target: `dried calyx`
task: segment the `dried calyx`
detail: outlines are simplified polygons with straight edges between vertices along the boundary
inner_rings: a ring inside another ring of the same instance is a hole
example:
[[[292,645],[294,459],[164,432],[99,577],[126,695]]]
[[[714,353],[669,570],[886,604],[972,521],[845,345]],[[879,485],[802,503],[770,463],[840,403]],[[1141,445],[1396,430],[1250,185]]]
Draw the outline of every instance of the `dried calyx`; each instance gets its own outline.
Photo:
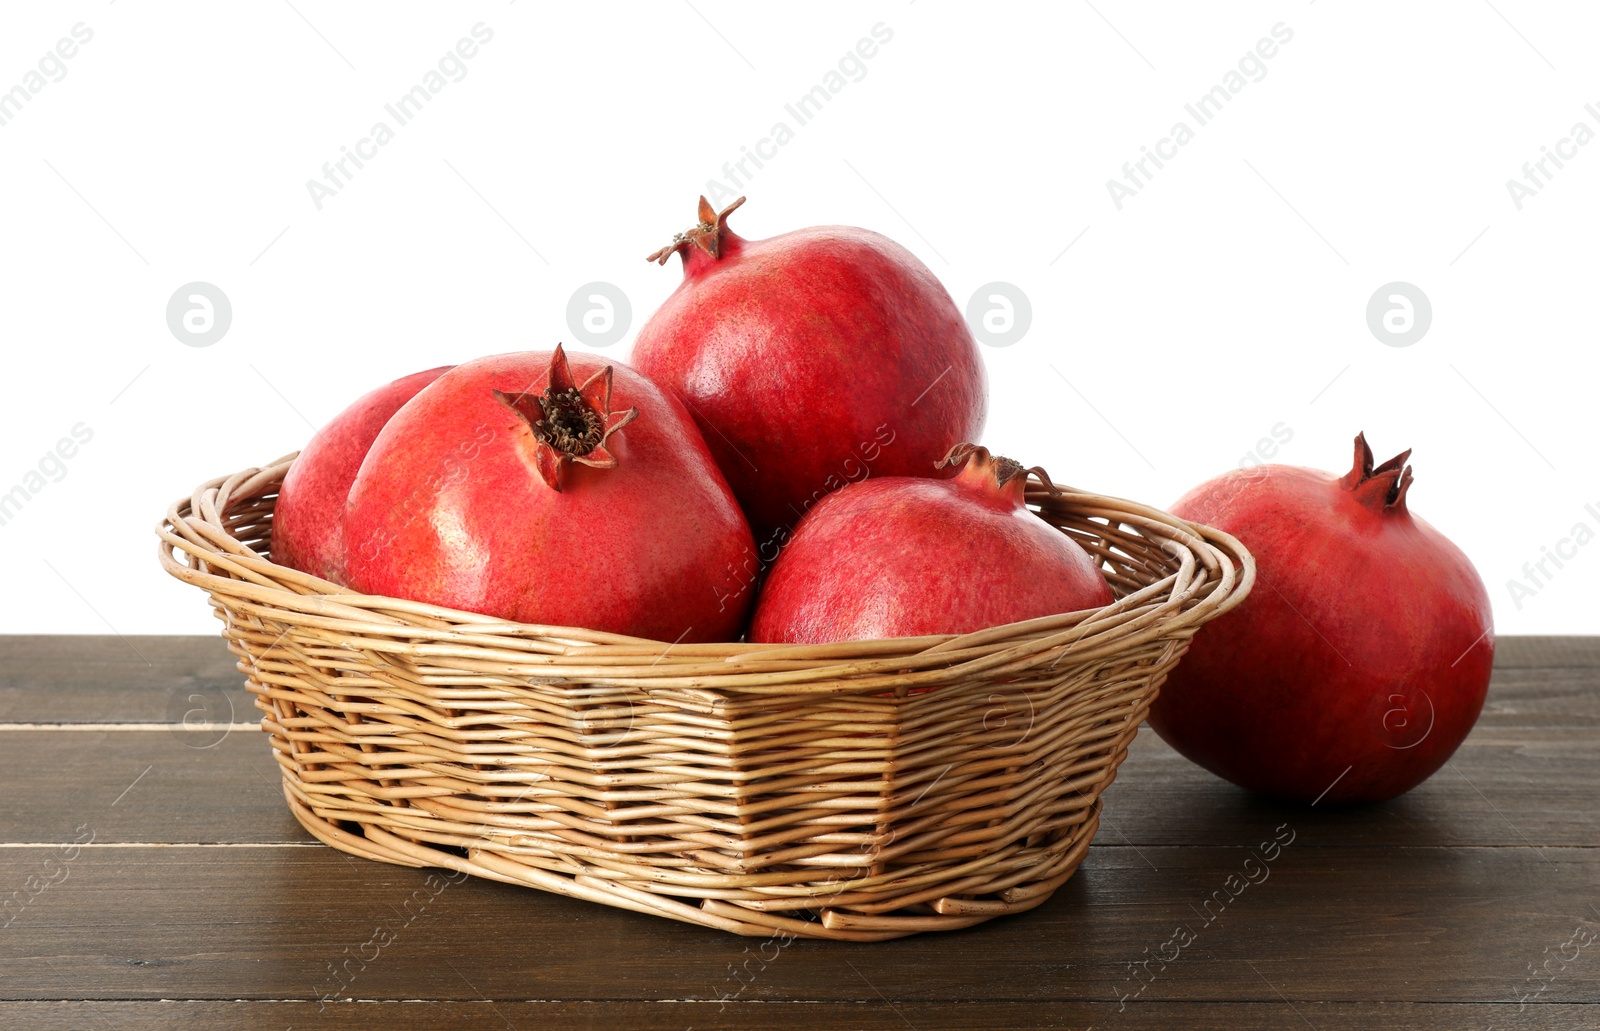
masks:
[[[1411,453],[1410,448],[1375,468],[1373,454],[1362,433],[1357,434],[1354,444],[1354,458],[1352,470],[1339,480],[1340,488],[1351,492],[1361,502],[1372,510],[1406,512],[1406,494],[1413,480],[1412,469],[1405,463]]]
[[[735,237],[727,227],[728,216],[745,202],[746,198],[741,196],[717,214],[705,197],[701,196],[699,200],[698,223],[685,231],[674,235],[672,243],[659,249],[648,256],[647,260],[663,265],[672,254],[681,252],[688,248],[694,248],[714,259],[721,257],[724,238]],[[686,266],[693,252],[683,254]]]
[[[985,447],[964,442],[956,445],[936,464],[936,468],[965,465],[959,476],[969,482],[991,483],[996,488],[1003,488],[1015,480],[1015,490],[1019,498],[1030,474],[1052,494],[1061,494],[1060,490],[1040,466],[1023,467],[1018,461],[1002,456],[993,456]]]
[[[569,462],[606,469],[617,467],[617,457],[606,447],[608,438],[638,416],[637,407],[614,413],[610,410],[613,369],[608,365],[579,386],[575,385],[563,347],[558,344],[551,360],[546,388],[541,392],[507,393],[494,389],[494,398],[517,414],[528,424],[535,440],[535,463],[544,482],[558,493],[562,488],[562,467]]]

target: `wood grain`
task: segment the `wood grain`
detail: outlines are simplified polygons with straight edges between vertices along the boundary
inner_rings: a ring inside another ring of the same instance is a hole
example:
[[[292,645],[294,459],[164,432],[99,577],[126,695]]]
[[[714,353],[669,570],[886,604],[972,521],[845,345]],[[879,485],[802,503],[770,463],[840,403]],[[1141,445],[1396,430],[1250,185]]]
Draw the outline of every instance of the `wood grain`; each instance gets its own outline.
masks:
[[[1538,1028],[1547,1031],[1595,1031],[1595,1007],[1580,1005],[1539,1005],[1520,1010],[1514,1005],[1341,1003],[1136,1003],[1119,1012],[1116,1004],[987,1002],[947,1003],[873,1000],[856,1003],[741,1003],[564,1001],[422,1001],[345,1003],[319,1008],[311,1002],[106,1002],[0,1003],[0,1027],[48,1031],[81,1031],[85,1028],[112,1028],[122,1031],[277,1031],[346,1031],[351,1028],[399,1030],[448,1028],[455,1031],[605,1031],[651,1027],[713,1031],[814,1031],[823,1027],[833,1031],[943,1031],[1082,1031],[1088,1027],[1135,1031],[1247,1031],[1251,1029],[1340,1028],[1392,1031],[1478,1031],[1482,1029]]]
[[[0,756],[20,770],[49,768],[52,775],[11,794],[0,822],[0,843],[44,843],[69,840],[72,827],[92,819],[102,842],[305,842],[313,840],[288,814],[265,735],[248,726],[228,733],[165,728],[147,732],[59,729],[0,731]],[[1377,806],[1319,808],[1316,821],[1347,844],[1367,846],[1468,845],[1594,845],[1594,804],[1593,756],[1600,754],[1600,727],[1501,729],[1486,720],[1445,768],[1410,794]],[[1104,797],[1102,828],[1093,846],[1235,845],[1265,826],[1305,816],[1306,809],[1251,795],[1193,765],[1144,728]]]
[[[230,732],[163,729],[148,731],[85,731],[60,729],[0,732],[0,752],[7,767],[18,771],[49,770],[50,776],[29,778],[26,789],[8,791],[0,828],[0,843],[48,843],[74,840],[73,829],[83,823],[94,826],[97,843],[246,842],[298,843],[315,841],[287,812],[277,767],[263,734],[253,727]]]
[[[230,712],[240,721],[254,722],[258,716],[233,658],[221,636],[104,636],[0,635],[0,723],[140,723],[208,720],[215,723]]]
[[[1036,912],[971,928],[869,946],[800,940],[784,947],[515,887],[372,863],[314,843],[288,816],[255,711],[219,638],[0,638],[0,939],[0,1028],[492,1028],[1130,1028],[1474,1028],[1600,1028],[1600,805],[1593,783],[1600,748],[1600,638],[1502,638],[1488,704],[1473,735],[1444,770],[1406,797],[1379,806],[1311,809],[1257,799],[1203,772],[1143,731],[1107,794],[1102,829],[1080,872]],[[1281,826],[1295,839],[1268,863],[1261,845]],[[1150,961],[1184,928],[1177,959]],[[392,1001],[316,1003],[323,995]],[[61,844],[93,834],[93,843],[69,851]]]
[[[1481,724],[1442,770],[1414,790],[1396,799],[1373,805],[1315,808],[1278,802],[1250,794],[1190,764],[1146,728],[1138,736],[1113,785],[1104,794],[1105,809],[1096,845],[1225,845],[1237,843],[1249,828],[1310,818],[1330,838],[1351,846],[1423,847],[1477,845],[1501,847],[1596,844],[1594,767],[1600,751],[1600,728],[1555,729],[1551,728],[1505,729]]]
[[[1579,668],[1593,670],[1600,660],[1600,637],[1590,636],[1560,635],[1537,636],[1529,635],[1497,638],[1495,664],[1497,668],[1535,668],[1542,669],[1565,668]]]
[[[12,794],[0,818],[0,842],[51,842],[91,814],[98,817],[103,839],[130,842],[306,842],[311,838],[286,814],[266,740],[251,724],[258,714],[242,687],[232,699],[221,685],[241,679],[219,638],[135,639],[160,673],[120,659],[129,649],[117,636],[70,639],[71,648],[35,637],[0,637],[0,700],[14,725],[24,713],[46,730],[0,732],[6,766],[51,769],[51,774]],[[1594,757],[1600,754],[1600,638],[1588,641],[1592,667],[1496,669],[1482,719],[1451,764],[1410,794],[1375,807],[1329,808],[1318,817],[1359,845],[1594,845]],[[1195,767],[1144,727],[1107,794],[1097,845],[1231,844],[1246,826],[1300,813],[1301,808],[1257,798]],[[1505,639],[1498,655],[1577,655],[1570,639]],[[151,733],[68,730],[71,724],[166,724]],[[133,679],[123,688],[93,672],[117,668],[121,660]],[[235,728],[181,728],[187,713],[210,724],[235,724]],[[109,802],[148,767],[150,772],[114,808]],[[160,676],[171,674],[179,686],[162,691]],[[175,691],[183,707],[166,720]],[[75,716],[50,725],[54,710]],[[95,709],[79,695],[96,695]]]
[[[253,722],[258,714],[221,636],[53,636],[0,634],[0,723],[175,722],[201,704],[218,717],[230,709],[239,721]],[[1496,681],[1491,691],[1491,707],[1498,691],[1540,682],[1539,678],[1501,676],[1520,670],[1573,671],[1569,680],[1588,684],[1587,700],[1600,693],[1600,637],[1508,637],[1496,642]],[[219,691],[228,702],[196,702],[187,697],[195,689],[213,697]],[[1592,704],[1583,711],[1587,719],[1600,719],[1600,714]]]
[[[962,931],[919,936],[881,947],[813,941],[768,944],[559,896],[471,878],[452,885],[427,872],[366,862],[327,848],[255,847],[87,848],[4,929],[4,999],[316,998],[325,994],[377,998],[712,1000],[738,992],[741,1001],[963,1000],[1115,1002],[1144,988],[1139,1002],[1182,1001],[1507,1002],[1525,982],[1527,966],[1558,950],[1581,927],[1600,929],[1600,849],[1352,848],[1328,842],[1308,819],[1273,862],[1252,846],[1094,849],[1078,874],[1038,911]],[[1539,997],[1550,1003],[1600,1003],[1600,943],[1587,945]],[[0,885],[19,885],[45,872],[60,849],[0,848]],[[1193,937],[1169,964],[1131,968],[1159,954],[1181,928]]]

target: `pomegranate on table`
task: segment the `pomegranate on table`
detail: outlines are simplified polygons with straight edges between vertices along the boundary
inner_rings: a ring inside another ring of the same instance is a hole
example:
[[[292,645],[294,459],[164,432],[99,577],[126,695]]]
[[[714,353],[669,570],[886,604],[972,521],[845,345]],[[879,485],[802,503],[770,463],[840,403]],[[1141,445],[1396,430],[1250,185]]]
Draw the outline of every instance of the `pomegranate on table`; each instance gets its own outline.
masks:
[[[1486,696],[1494,650],[1491,609],[1485,588],[1469,560],[1454,544],[1408,509],[1409,450],[1377,467],[1363,434],[1356,436],[1354,468],[1342,477],[1306,468],[1272,465],[1229,472],[1187,493],[1171,510],[1182,518],[1217,527],[1237,537],[1256,558],[1259,583],[1237,610],[1200,630],[1150,710],[1149,723],[1176,750],[1219,776],[1262,794],[1308,802],[1364,802],[1392,798],[1419,784],[1443,765],[1473,727]]]
[[[443,366],[403,377],[365,394],[325,425],[298,455],[284,477],[274,509],[270,550],[274,562],[344,585],[343,515],[352,482],[372,443],[388,420],[413,396],[453,366]]]
[[[468,610],[525,623],[572,626],[669,641],[725,641],[738,637],[751,599],[739,580],[754,563],[751,531],[690,417],[678,401],[629,367],[582,354],[567,355],[559,345],[554,352],[523,352],[486,357],[455,367],[426,388],[390,420],[371,447],[350,492],[345,531],[349,584],[358,590]]]
[[[726,224],[743,197],[716,215],[702,196],[697,224],[650,257],[663,264],[672,253],[681,254],[685,279],[639,331],[630,360],[640,371],[685,400],[761,542],[761,560],[769,563],[807,507],[832,490],[870,476],[935,476],[935,463],[958,442],[977,438],[986,415],[986,382],[977,346],[956,304],[926,266],[893,240],[863,229],[835,225],[802,229],[765,240],[744,240]]]
[[[1114,599],[1107,581],[1090,556],[1074,540],[1025,508],[1024,487],[1031,473],[1055,489],[1043,472],[991,454],[984,448],[962,442],[938,464],[960,468],[955,478],[877,477],[845,487],[821,499],[806,515],[772,568],[758,600],[748,637],[754,642],[809,643],[969,632],[1000,624],[1106,605]]]

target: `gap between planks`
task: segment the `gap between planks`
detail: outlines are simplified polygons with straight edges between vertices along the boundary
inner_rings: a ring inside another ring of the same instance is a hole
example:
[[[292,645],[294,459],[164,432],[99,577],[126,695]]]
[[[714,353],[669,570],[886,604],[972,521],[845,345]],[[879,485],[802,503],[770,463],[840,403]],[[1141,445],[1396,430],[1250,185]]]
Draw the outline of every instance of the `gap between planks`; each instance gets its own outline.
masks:
[[[53,722],[49,723],[0,723],[0,732],[58,731],[75,732],[115,732],[132,731],[151,732],[155,731],[206,732],[242,730],[260,730],[260,722],[235,723],[95,723]]]
[[[47,841],[43,842],[0,842],[0,849],[56,848],[70,846],[85,851],[108,849],[151,848],[227,848],[231,849],[306,848],[329,847],[320,841],[300,842],[99,842]]]
[[[82,850],[156,848],[226,848],[249,849],[302,848],[332,848],[321,841],[234,842],[145,842],[133,841],[99,842],[50,841],[28,842],[0,842],[0,850],[75,847]],[[1359,844],[1308,846],[1305,851],[1349,851],[1354,850],[1408,852],[1421,851],[1513,851],[1534,852],[1543,849],[1586,852],[1600,849],[1600,844],[1456,844],[1378,845]],[[1142,847],[1173,850],[1246,850],[1250,845],[1191,844],[1187,843],[1147,843]],[[1095,841],[1092,849],[1105,851],[1138,850],[1137,846]]]

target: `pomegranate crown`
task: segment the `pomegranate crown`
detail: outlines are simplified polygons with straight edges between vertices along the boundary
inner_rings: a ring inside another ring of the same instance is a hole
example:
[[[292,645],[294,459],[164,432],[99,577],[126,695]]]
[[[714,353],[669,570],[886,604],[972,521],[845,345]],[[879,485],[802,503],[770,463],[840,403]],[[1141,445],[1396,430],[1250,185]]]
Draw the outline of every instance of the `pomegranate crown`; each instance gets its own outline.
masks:
[[[553,491],[562,491],[562,469],[570,461],[596,468],[616,468],[618,459],[607,447],[608,438],[639,416],[636,406],[620,413],[611,411],[612,366],[608,365],[591,375],[580,387],[575,385],[563,346],[558,344],[551,358],[546,389],[540,392],[508,393],[495,389],[492,396],[527,422],[535,440],[534,461],[542,479]]]
[[[672,254],[684,252],[686,248],[697,248],[713,259],[720,258],[724,238],[732,235],[726,224],[729,215],[746,202],[743,195],[725,207],[720,213],[716,213],[707,199],[703,195],[699,198],[698,223],[685,231],[674,234],[673,242],[649,255],[646,259],[663,265]],[[691,253],[684,253],[684,261],[687,266]]]
[[[979,479],[991,478],[995,487],[1002,488],[1019,476],[1024,487],[1029,476],[1033,477],[1053,495],[1060,495],[1061,491],[1041,466],[1023,467],[1020,462],[1003,456],[995,456],[985,447],[966,442],[955,445],[934,467],[940,469],[953,466],[965,466],[961,474],[964,478],[969,475]]]
[[[1409,449],[1375,467],[1373,452],[1365,439],[1364,431],[1355,436],[1353,469],[1338,481],[1342,489],[1352,492],[1356,499],[1375,511],[1407,512],[1406,496],[1413,479],[1412,468],[1405,463],[1411,453]]]

